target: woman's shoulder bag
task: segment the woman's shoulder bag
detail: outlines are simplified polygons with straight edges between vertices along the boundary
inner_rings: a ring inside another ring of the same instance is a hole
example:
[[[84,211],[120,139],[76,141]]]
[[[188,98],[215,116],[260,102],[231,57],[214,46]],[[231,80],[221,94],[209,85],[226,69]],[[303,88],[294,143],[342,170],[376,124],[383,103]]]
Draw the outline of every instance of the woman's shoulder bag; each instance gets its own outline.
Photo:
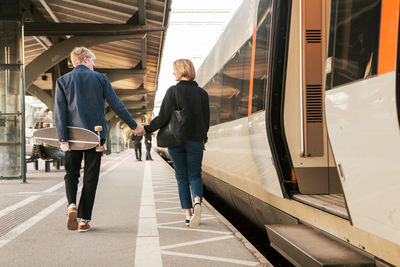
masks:
[[[185,144],[187,140],[187,129],[186,129],[188,125],[189,115],[188,111],[183,108],[179,109],[178,106],[177,87],[175,87],[174,90],[175,102],[174,107],[170,120],[168,124],[160,128],[157,135],[157,146],[162,147],[175,147],[180,146]]]

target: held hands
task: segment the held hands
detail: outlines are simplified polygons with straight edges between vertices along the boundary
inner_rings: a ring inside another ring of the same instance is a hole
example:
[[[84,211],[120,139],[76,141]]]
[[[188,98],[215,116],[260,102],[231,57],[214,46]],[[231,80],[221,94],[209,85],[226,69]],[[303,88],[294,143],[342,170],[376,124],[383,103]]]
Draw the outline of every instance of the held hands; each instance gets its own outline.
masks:
[[[141,125],[136,125],[138,126],[134,129],[136,130],[133,130],[133,134],[136,136],[143,136],[145,134],[145,130],[144,129]]]
[[[60,147],[61,151],[65,152],[70,151],[71,151],[70,147],[68,142],[64,142],[60,144]]]

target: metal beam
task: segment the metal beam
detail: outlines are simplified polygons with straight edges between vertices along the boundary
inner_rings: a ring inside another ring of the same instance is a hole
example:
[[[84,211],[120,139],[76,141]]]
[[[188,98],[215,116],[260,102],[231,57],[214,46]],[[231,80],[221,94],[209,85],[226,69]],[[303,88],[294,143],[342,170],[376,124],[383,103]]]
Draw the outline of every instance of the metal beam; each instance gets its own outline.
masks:
[[[21,0],[22,9],[23,15],[25,22],[31,21],[42,22],[47,22],[47,21],[33,3],[29,0]]]
[[[147,67],[147,35],[142,39],[141,44],[141,62],[142,68],[146,69]]]
[[[124,102],[127,101],[139,101],[136,99],[140,98],[142,99],[142,98],[146,96],[146,94],[136,94],[134,95],[127,95],[119,96],[120,100]]]
[[[144,107],[142,106],[147,106],[149,103],[149,101],[129,100],[128,101],[124,101],[124,104],[127,109],[139,109]],[[106,103],[106,108],[109,107],[109,103]]]
[[[143,80],[146,75],[148,74],[149,70],[147,69],[97,69],[96,67],[95,71],[106,74],[111,83],[120,80],[131,78],[142,80]]]
[[[50,109],[52,110],[53,105],[52,98],[52,97],[43,90],[36,86],[37,85],[32,84],[29,88],[28,86],[27,93],[28,93],[33,96],[34,96],[40,100],[42,102]]]
[[[136,108],[132,109],[128,109],[128,111],[136,120],[136,118],[146,114],[148,112],[152,111],[152,109],[144,108],[146,109],[140,108]],[[117,115],[113,112],[115,111],[109,110],[111,111],[107,112],[105,116],[107,121],[109,121],[115,117]]]
[[[59,20],[49,6],[45,0],[39,0],[42,5],[48,13],[53,20],[58,23],[60,22]]]
[[[92,47],[92,46],[104,43],[132,38],[143,38],[144,34],[134,34],[136,35],[114,36],[93,36],[89,37],[79,36],[73,37],[63,41],[51,47],[46,51],[36,58],[26,66],[26,76],[25,80],[26,84],[26,88],[29,88],[32,84],[37,78],[39,76],[44,73],[52,67],[68,57],[71,51],[77,46],[81,46]]]
[[[117,95],[119,96],[123,96],[127,95],[132,96],[132,95],[149,94],[154,94],[157,92],[155,91],[144,89],[141,87],[140,87],[136,89],[114,89]]]
[[[140,109],[144,107],[146,107],[149,102],[147,101],[128,101],[124,102],[124,104],[128,110],[131,109]]]
[[[146,23],[146,0],[138,0],[138,4],[139,20],[139,25],[145,25]]]
[[[38,37],[37,36],[33,36],[33,38],[46,50],[50,47],[42,40]]]
[[[140,26],[128,24],[108,24],[86,23],[50,23],[30,22],[25,24],[24,32],[25,36],[54,36],[65,35],[98,36],[103,35],[107,36],[112,35],[124,35],[141,34],[149,32],[156,32],[165,31],[167,27],[156,28],[152,28],[149,26]]]
[[[147,109],[147,108],[145,109],[128,109],[129,113],[134,114],[144,114],[142,115],[146,114],[147,111],[151,111],[151,109]]]

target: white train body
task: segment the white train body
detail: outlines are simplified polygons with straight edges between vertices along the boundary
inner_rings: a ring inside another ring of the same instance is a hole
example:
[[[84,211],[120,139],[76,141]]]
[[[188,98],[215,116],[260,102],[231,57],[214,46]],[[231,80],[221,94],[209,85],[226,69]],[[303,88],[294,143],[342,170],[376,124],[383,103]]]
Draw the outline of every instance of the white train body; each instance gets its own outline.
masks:
[[[363,252],[377,262],[400,266],[400,165],[397,158],[400,150],[398,63],[399,1],[348,0],[338,1],[293,0],[289,1],[261,0],[246,0],[197,73],[197,82],[210,94],[211,126],[203,163],[204,184],[260,226],[275,224],[304,224]]]

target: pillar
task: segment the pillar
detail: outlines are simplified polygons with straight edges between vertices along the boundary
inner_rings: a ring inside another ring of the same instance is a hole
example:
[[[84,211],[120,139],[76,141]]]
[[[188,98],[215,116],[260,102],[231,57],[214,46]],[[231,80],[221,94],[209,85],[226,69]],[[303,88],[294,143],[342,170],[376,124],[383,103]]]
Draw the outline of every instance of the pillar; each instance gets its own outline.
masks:
[[[2,0],[0,4],[0,178],[21,178],[25,182],[26,173],[25,162],[25,114],[24,107],[25,103],[24,99],[25,93],[24,82],[23,47],[23,27],[20,0]]]

